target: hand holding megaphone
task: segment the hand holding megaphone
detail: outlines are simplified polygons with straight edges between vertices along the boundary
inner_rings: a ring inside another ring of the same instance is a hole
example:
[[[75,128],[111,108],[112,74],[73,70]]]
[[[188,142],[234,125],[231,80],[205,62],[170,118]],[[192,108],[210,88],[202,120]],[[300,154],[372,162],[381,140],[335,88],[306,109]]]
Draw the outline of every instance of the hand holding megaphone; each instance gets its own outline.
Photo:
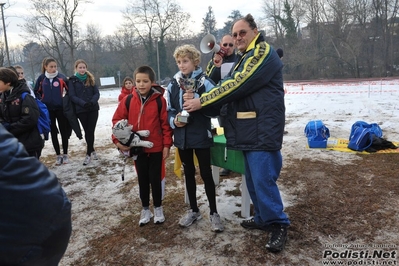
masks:
[[[203,37],[200,43],[200,51],[206,54],[210,52],[215,52],[213,53],[217,54],[223,58],[226,54],[228,52],[224,48],[219,46],[216,42],[216,38],[211,34],[207,34],[207,35]],[[214,59],[215,63],[219,63],[220,61],[221,60]]]

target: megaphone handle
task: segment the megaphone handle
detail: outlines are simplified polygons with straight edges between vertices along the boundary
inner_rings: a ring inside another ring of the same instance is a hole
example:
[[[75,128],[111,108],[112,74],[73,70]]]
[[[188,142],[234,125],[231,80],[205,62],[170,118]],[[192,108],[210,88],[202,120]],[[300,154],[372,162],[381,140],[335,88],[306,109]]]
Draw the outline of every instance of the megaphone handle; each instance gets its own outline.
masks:
[[[221,47],[219,51],[219,52],[216,53],[222,57],[223,58],[227,53],[227,49],[226,51],[224,47]]]
[[[213,60],[215,65],[218,67],[220,67],[220,65],[218,65],[221,61],[223,59],[222,56],[221,57],[219,53],[216,53],[214,56]]]

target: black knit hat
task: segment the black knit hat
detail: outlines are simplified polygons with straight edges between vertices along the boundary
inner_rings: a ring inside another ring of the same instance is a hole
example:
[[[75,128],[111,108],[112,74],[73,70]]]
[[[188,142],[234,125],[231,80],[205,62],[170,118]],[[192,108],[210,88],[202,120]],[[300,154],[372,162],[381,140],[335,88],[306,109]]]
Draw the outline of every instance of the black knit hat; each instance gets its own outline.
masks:
[[[276,51],[280,58],[284,57],[283,56],[283,50],[280,48],[279,47]]]

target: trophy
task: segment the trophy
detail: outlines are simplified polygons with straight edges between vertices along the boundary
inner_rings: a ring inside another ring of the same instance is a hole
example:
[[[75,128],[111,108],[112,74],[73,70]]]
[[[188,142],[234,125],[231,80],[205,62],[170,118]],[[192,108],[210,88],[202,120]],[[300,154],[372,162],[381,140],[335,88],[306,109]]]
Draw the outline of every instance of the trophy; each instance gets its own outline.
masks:
[[[192,78],[186,78],[180,77],[178,81],[180,88],[183,90],[183,94],[184,93],[188,91],[192,92],[196,92],[196,80]],[[188,123],[188,121],[190,114],[185,110],[184,109],[178,117],[177,116],[177,121],[181,122],[182,123]]]

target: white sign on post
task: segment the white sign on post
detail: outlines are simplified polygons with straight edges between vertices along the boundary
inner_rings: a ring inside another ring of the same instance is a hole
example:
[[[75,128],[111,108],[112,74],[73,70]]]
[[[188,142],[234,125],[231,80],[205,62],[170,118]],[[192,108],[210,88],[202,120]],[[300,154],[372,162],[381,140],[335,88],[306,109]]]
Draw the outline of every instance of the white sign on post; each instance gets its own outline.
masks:
[[[115,78],[113,77],[100,77],[100,80],[101,86],[106,86],[113,85],[117,84],[115,82]]]

